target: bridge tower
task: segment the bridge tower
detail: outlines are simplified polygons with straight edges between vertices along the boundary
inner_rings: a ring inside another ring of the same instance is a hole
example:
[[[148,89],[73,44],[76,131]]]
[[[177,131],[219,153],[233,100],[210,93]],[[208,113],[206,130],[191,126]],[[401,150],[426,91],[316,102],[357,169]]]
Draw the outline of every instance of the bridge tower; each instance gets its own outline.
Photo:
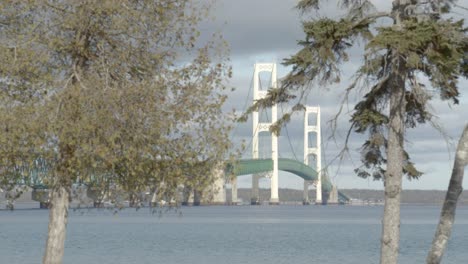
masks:
[[[254,65],[253,94],[253,101],[255,101],[267,97],[267,90],[260,90],[260,72],[267,72],[271,73],[271,81],[268,85],[269,88],[277,88],[277,69],[275,63],[257,63]],[[258,109],[252,113],[253,117],[253,130],[252,153],[252,159],[259,159],[259,133],[264,131],[269,132],[271,127],[277,120],[277,106],[276,104],[271,107],[271,121],[266,123],[264,122],[259,122],[259,114]],[[278,138],[276,134],[271,133],[271,150],[272,154],[271,157],[273,161],[273,170],[271,173],[271,193],[270,204],[279,204],[278,187]],[[254,174],[252,177],[252,193],[251,204],[259,204],[259,181],[260,175]]]
[[[303,204],[310,204],[308,193],[309,185],[316,185],[316,197],[315,204],[322,204],[322,184],[321,155],[321,134],[320,107],[306,107],[304,121],[304,164],[309,165],[309,156],[312,155],[315,157],[316,165],[317,177],[317,181],[313,182],[309,181],[304,181],[304,189]],[[311,148],[309,145],[309,133],[316,133],[316,146]],[[316,114],[316,124],[309,124],[309,114]]]

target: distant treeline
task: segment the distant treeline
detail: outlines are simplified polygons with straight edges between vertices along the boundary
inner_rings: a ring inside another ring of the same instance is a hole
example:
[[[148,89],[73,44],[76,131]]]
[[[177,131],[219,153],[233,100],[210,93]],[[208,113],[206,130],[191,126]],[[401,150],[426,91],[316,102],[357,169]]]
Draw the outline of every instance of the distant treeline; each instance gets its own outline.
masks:
[[[442,204],[445,197],[446,191],[436,190],[403,190],[402,195],[402,203],[433,204]],[[383,190],[355,189],[340,189],[339,191],[351,198],[374,202],[383,201],[384,197],[384,193]],[[303,191],[294,189],[279,189],[279,197],[282,202],[302,202],[303,198]],[[245,202],[249,202],[251,197],[251,189],[243,188],[238,190],[238,197],[242,199]],[[259,192],[261,201],[268,201],[270,197],[270,189],[260,189]],[[468,205],[468,191],[464,191],[461,195],[459,201],[459,205]],[[315,199],[315,190],[309,190],[309,196],[311,199]],[[229,202],[231,199],[231,191],[229,188],[226,193]]]
[[[402,203],[434,204],[441,204],[445,197],[446,191],[436,190],[403,190],[402,197]],[[378,202],[383,200],[384,196],[383,190],[355,189],[340,189],[339,191],[351,198],[356,199],[373,202]],[[302,202],[303,198],[303,194],[302,190],[281,188],[279,191],[280,202]],[[251,188],[242,188],[238,190],[238,198],[242,199],[244,203],[250,202],[251,196]],[[260,189],[259,192],[261,201],[269,201],[270,195],[270,189]],[[459,205],[468,205],[468,191],[464,191],[461,195],[459,201]],[[30,192],[25,192],[16,202],[31,202],[31,196]],[[315,199],[315,190],[309,190],[309,196],[311,200]],[[227,201],[231,201],[231,189],[226,190]],[[4,193],[0,193],[0,201],[5,200]]]

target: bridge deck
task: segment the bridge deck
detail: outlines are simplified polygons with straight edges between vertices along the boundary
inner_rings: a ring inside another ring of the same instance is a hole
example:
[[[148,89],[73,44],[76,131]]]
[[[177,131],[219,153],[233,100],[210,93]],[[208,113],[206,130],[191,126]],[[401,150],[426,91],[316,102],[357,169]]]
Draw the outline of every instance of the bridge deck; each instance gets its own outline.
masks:
[[[239,176],[260,173],[271,171],[273,170],[273,159],[244,159],[238,161],[234,164],[230,163],[226,165],[226,172]],[[278,160],[278,170],[284,171],[292,173],[306,180],[314,181],[317,180],[318,174],[314,169],[303,163],[292,159],[280,158]],[[322,180],[322,191],[330,192],[332,188],[332,185],[328,177],[324,177]],[[342,193],[338,191],[339,200],[345,202],[349,201],[349,197]]]
[[[243,159],[235,162],[227,164],[225,170],[228,173],[232,173],[237,176],[268,172],[273,170],[273,159]],[[284,171],[292,173],[304,179],[304,180],[313,181],[317,180],[317,172],[311,167],[303,163],[293,159],[281,158],[278,161],[278,170]],[[35,186],[35,188],[48,188],[42,183],[41,179],[47,172],[44,166],[36,166],[39,167],[32,171],[31,183],[23,183],[23,184]],[[328,177],[322,177],[322,190],[328,192],[332,190],[332,185]],[[343,201],[347,201],[350,199],[339,191],[339,199]]]

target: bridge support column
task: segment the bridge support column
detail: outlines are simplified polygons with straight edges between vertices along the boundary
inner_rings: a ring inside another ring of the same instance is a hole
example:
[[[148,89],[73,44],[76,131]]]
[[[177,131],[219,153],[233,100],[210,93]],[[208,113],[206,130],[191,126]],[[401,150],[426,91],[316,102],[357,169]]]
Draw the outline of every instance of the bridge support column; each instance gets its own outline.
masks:
[[[279,204],[278,189],[278,139],[277,135],[269,130],[277,122],[277,104],[271,106],[271,122],[260,122],[258,109],[252,112],[253,127],[252,154],[252,159],[258,159],[259,155],[258,150],[258,137],[260,132],[270,132],[272,137],[271,146],[271,158],[273,161],[273,171],[271,179],[271,189],[270,204]],[[272,88],[273,89],[277,88],[277,71],[275,63],[257,63],[254,67],[253,92],[253,98],[254,102],[260,99],[267,97],[268,91],[266,90],[261,90],[260,83],[260,72],[267,72],[271,73],[271,77],[268,89]],[[251,204],[259,204],[258,194],[258,178],[252,175],[252,195]]]
[[[203,188],[188,186],[184,186],[182,190],[182,205],[186,206],[191,204],[195,206],[204,205],[226,205],[226,192],[225,185],[224,170],[219,166],[212,170],[213,183]]]
[[[93,200],[93,207],[98,208],[103,208],[104,206],[105,195],[103,191],[98,189],[99,188],[88,187],[86,190],[86,196],[91,199]]]
[[[279,204],[278,185],[278,173],[277,169],[275,174],[273,171],[273,174],[271,178],[271,197],[269,203],[271,205],[277,205]],[[275,162],[277,167],[277,160],[273,162]],[[275,164],[274,165],[275,167]]]
[[[6,191],[5,195],[6,201],[5,209],[10,210],[14,210],[14,205],[15,199],[20,197],[22,193],[15,188],[14,190]],[[5,191],[0,188],[0,192],[4,192]]]
[[[327,204],[337,204],[339,203],[338,198],[338,191],[336,186],[334,185],[332,185],[332,188],[330,192],[329,197]]]
[[[184,206],[188,206],[193,204],[193,198],[194,200],[193,193],[193,189],[191,187],[185,186],[183,187],[182,196],[182,205]]]
[[[303,198],[303,205],[310,205],[309,191],[309,187],[311,183],[310,181],[304,180]]]
[[[195,206],[199,206],[201,205],[202,193],[200,190],[195,189],[194,192],[193,205]]]
[[[231,181],[231,204],[236,205],[238,204],[238,200],[237,185],[237,178],[238,177],[234,176]]]
[[[41,209],[48,209],[50,205],[50,191],[47,189],[33,189],[31,196],[32,200],[37,201],[38,201]]]
[[[215,169],[213,173],[215,178],[213,185],[207,190],[209,194],[209,200],[207,201],[209,204],[220,205],[225,205],[226,203],[226,192],[225,187],[224,170],[219,167]]]
[[[318,169],[318,179],[316,185],[316,202],[314,203],[321,205],[323,201],[322,196],[322,184],[321,177],[322,179],[322,174]]]
[[[6,203],[5,208],[7,210],[12,210],[10,211],[14,210],[14,201],[13,201],[9,199],[8,199]]]
[[[154,190],[151,195],[151,198],[149,204],[150,207],[157,207],[158,203],[158,198],[157,200],[158,196],[156,190]]]
[[[260,175],[255,174],[253,175],[252,176],[252,188],[251,201],[251,205],[258,205],[260,204],[259,191],[259,183]]]

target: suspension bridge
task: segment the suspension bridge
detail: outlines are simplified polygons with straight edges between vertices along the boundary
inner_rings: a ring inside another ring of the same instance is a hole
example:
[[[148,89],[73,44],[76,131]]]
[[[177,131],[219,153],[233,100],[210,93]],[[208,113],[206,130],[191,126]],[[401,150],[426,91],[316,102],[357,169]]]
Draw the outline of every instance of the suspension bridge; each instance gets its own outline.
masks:
[[[277,106],[276,104],[271,107],[271,119],[264,122],[260,122],[258,109],[252,113],[253,126],[252,141],[252,158],[239,160],[239,161],[227,164],[224,173],[229,173],[234,175],[231,181],[232,203],[237,203],[237,177],[248,175],[252,175],[252,187],[251,204],[259,204],[259,179],[265,176],[270,179],[270,188],[271,196],[269,202],[271,204],[278,204],[280,201],[278,194],[278,181],[279,171],[285,171],[296,175],[304,180],[303,203],[310,204],[309,191],[309,186],[315,186],[316,190],[316,196],[312,203],[321,204],[324,202],[333,203],[345,203],[349,201],[348,197],[337,190],[328,177],[323,173],[322,166],[321,130],[320,121],[320,107],[316,107],[306,106],[304,113],[304,158],[302,162],[294,159],[279,158],[278,143],[278,136],[274,133],[270,133],[270,128],[274,125],[277,120]],[[263,72],[270,74],[270,82],[268,86],[271,90],[278,87],[276,63],[258,63],[254,65],[253,84],[253,101],[267,97],[268,90],[261,89],[260,74]],[[259,159],[259,132],[269,132],[271,136],[271,158],[265,159]],[[226,203],[225,184],[221,181],[217,182],[218,195],[215,195],[215,202],[220,203]],[[310,133],[315,133],[316,142],[312,148],[309,144],[309,137]],[[309,165],[309,159],[310,155],[314,158],[315,162],[314,168]],[[309,115],[315,115],[315,124],[309,124]],[[323,190],[329,196],[323,198]]]
[[[213,198],[212,203],[219,204],[226,204],[226,185],[230,184],[232,194],[230,204],[238,204],[237,191],[237,178],[247,175],[252,175],[252,187],[251,204],[260,204],[259,193],[259,179],[266,176],[270,181],[270,204],[280,204],[280,199],[278,192],[278,183],[279,171],[289,172],[304,180],[303,204],[342,203],[347,203],[350,199],[345,195],[340,193],[327,176],[322,168],[321,128],[320,123],[320,107],[306,106],[304,113],[304,157],[302,161],[296,159],[280,158],[278,148],[278,135],[270,132],[270,128],[274,125],[277,120],[278,105],[272,105],[271,110],[271,120],[260,120],[258,109],[252,113],[253,126],[251,146],[252,146],[252,158],[239,160],[234,162],[227,162],[221,169],[215,170],[217,177],[211,189],[206,191],[211,193]],[[274,89],[278,87],[276,64],[272,63],[258,63],[254,65],[253,84],[253,102],[266,97],[269,89]],[[39,202],[41,207],[48,207],[48,187],[42,184],[41,177],[48,173],[43,161],[38,160],[32,175],[32,181],[29,185],[33,188],[32,199]],[[259,135],[267,131],[271,137],[271,158],[259,158]],[[261,89],[260,74],[265,72],[271,76],[267,89]],[[309,197],[309,186],[314,186],[316,190],[316,197],[312,201]],[[310,145],[309,138],[311,133],[315,134],[315,144]],[[313,124],[309,123],[309,115],[314,115],[316,121]],[[315,163],[313,167],[309,166],[309,157],[313,157]],[[189,203],[190,195],[183,197],[183,203]],[[92,192],[88,192],[88,196],[94,200]],[[192,193],[192,200],[197,195]]]

